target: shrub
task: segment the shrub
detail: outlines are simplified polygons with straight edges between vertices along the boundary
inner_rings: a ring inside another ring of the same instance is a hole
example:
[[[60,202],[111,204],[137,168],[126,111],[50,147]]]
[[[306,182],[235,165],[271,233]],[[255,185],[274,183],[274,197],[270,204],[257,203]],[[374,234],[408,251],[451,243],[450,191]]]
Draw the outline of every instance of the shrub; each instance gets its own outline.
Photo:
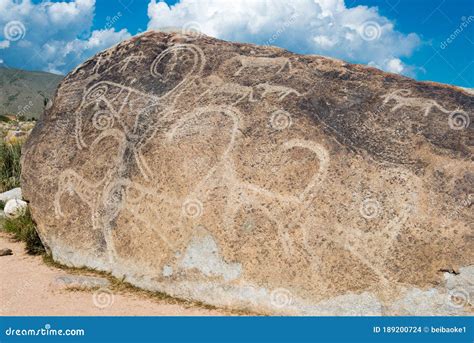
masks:
[[[11,120],[11,119],[4,115],[0,115],[0,122],[10,122]]]
[[[44,247],[42,243],[36,230],[36,226],[32,219],[29,209],[27,209],[25,213],[17,218],[12,219],[10,218],[6,218],[3,227],[5,231],[13,234],[15,239],[22,241],[26,243],[26,249],[27,253],[35,255],[44,253],[45,251]]]
[[[21,168],[20,164],[21,148],[21,144],[19,143],[8,144],[4,142],[0,142],[0,192],[4,192],[13,188],[20,186],[20,178]]]

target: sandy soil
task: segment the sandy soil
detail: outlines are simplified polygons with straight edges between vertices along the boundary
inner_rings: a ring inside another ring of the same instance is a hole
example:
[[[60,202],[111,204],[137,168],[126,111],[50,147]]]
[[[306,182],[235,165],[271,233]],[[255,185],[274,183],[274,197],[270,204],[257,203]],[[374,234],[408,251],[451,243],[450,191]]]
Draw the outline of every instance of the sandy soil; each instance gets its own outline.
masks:
[[[7,234],[0,232],[0,248],[9,248],[13,251],[13,255],[7,256],[0,256],[0,315],[41,316],[109,316],[203,316],[230,315],[225,310],[210,310],[196,306],[188,307],[181,304],[172,304],[164,300],[153,299],[143,295],[134,294],[134,292],[102,292],[91,290],[71,290],[57,285],[56,277],[70,275],[67,271],[46,265],[40,256],[30,256],[25,253],[23,243],[11,240]]]

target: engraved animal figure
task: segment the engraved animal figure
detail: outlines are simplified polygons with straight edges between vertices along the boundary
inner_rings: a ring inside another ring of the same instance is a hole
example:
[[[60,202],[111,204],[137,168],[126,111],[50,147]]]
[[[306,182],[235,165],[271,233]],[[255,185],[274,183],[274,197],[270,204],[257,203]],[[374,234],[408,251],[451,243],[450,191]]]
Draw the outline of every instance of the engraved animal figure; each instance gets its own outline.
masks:
[[[98,75],[101,71],[100,72],[101,67],[105,67],[108,61],[110,61],[112,57],[111,52],[112,51],[107,50],[99,55],[97,58],[95,63],[91,71],[91,74],[96,75]],[[82,65],[76,69],[76,71],[80,69]],[[110,69],[114,64],[113,65],[107,68],[106,70]]]
[[[90,72],[91,74],[90,78],[95,78],[99,76],[99,74],[104,74],[110,72],[115,67],[119,66],[118,72],[123,72],[127,70],[129,66],[131,61],[140,61],[146,57],[141,51],[137,53],[128,56],[121,59],[117,62],[112,64],[108,63],[112,58],[111,51],[105,51],[97,56],[94,62],[94,64]],[[83,68],[90,63],[89,61],[80,65],[73,70],[71,74],[75,74]]]
[[[101,131],[110,128],[116,124],[120,126],[122,130],[125,134],[130,134],[133,129],[133,122],[127,121],[126,114],[133,110],[142,110],[151,106],[157,106],[160,102],[158,97],[140,92],[132,88],[116,83],[107,81],[103,81],[95,84],[87,90],[84,95],[76,117],[76,141],[79,149],[85,148],[89,145],[85,143],[83,136],[82,129],[84,117],[82,114],[84,110],[92,110],[94,113],[91,119],[95,128]]]
[[[176,101],[179,96],[196,80],[200,78],[206,62],[206,59],[202,49],[195,45],[191,44],[178,44],[166,49],[159,54],[152,63],[150,67],[150,74],[162,82],[166,82],[168,78],[175,76],[177,75],[176,69],[185,65],[189,68],[180,82],[172,89],[160,98],[168,100]]]
[[[210,76],[205,80],[211,84],[206,91],[201,94],[200,98],[210,95],[213,97],[219,97],[224,99],[229,96],[234,96],[239,97],[231,105],[236,105],[242,101],[246,99],[250,102],[255,102],[258,100],[254,99],[254,91],[252,87],[246,86],[241,85],[237,83],[227,82],[216,76]]]
[[[284,253],[288,255],[291,253],[293,243],[288,231],[288,219],[287,215],[289,208],[299,218],[304,218],[306,210],[309,204],[314,197],[319,184],[323,181],[326,176],[329,165],[329,155],[326,149],[321,145],[311,141],[295,139],[283,144],[280,151],[283,154],[292,149],[297,147],[309,150],[315,154],[319,161],[319,169],[309,180],[307,185],[300,195],[287,195],[263,188],[255,184],[242,180],[238,175],[235,168],[233,159],[229,156],[225,156],[220,165],[221,185],[225,185],[228,190],[226,205],[222,217],[228,235],[235,234],[235,218],[239,210],[246,206],[250,206],[261,211],[273,224],[278,234]]]
[[[62,217],[64,216],[61,204],[61,197],[66,193],[71,195],[75,194],[90,208],[91,212],[92,225],[94,229],[101,229],[106,245],[105,249],[110,263],[113,263],[116,255],[114,242],[112,237],[112,233],[109,225],[105,225],[104,217],[101,208],[102,193],[97,190],[103,187],[105,180],[102,180],[97,183],[92,183],[83,178],[83,177],[71,169],[66,169],[60,174],[58,184],[58,189],[55,195],[54,206],[56,217]]]
[[[90,182],[73,170],[66,170],[59,178],[57,191],[54,204],[56,215],[62,216],[61,197],[64,192],[74,193],[91,208],[93,226],[103,232],[110,263],[114,263],[117,256],[112,235],[116,220],[125,202],[133,204],[128,195],[134,190],[134,194],[150,196],[144,187],[129,181],[130,170],[133,166],[130,160],[134,160],[145,180],[149,169],[142,156],[140,149],[158,130],[161,122],[173,113],[175,102],[181,94],[202,70],[205,62],[204,54],[199,48],[191,45],[177,45],[163,51],[151,65],[152,76],[165,78],[170,75],[160,73],[162,67],[178,76],[178,83],[170,90],[160,97],[144,93],[129,87],[109,81],[103,81],[95,84],[85,91],[76,119],[76,142],[80,149],[88,148],[93,149],[105,138],[114,137],[118,143],[117,159],[100,182]],[[89,118],[100,133],[89,146],[84,139],[82,123]],[[185,73],[174,73],[174,68],[179,64],[180,68],[189,67]],[[98,67],[104,65],[104,59],[100,58],[93,72],[97,72]],[[171,65],[166,67],[165,55],[171,56]],[[180,62],[181,58],[185,58],[192,63]],[[131,60],[126,60],[124,67],[128,66]],[[135,208],[137,214],[141,213],[139,208]],[[169,200],[162,199],[158,203]],[[167,243],[166,238],[160,235]],[[136,112],[135,116],[129,115]]]
[[[76,194],[90,209],[93,228],[97,230],[101,230],[106,244],[105,248],[108,255],[108,259],[111,264],[116,260],[117,254],[113,237],[114,222],[125,204],[132,217],[139,221],[143,226],[155,231],[162,240],[170,247],[172,247],[171,243],[161,232],[154,230],[154,226],[142,217],[144,211],[151,213],[156,210],[149,205],[166,199],[160,199],[156,201],[148,199],[144,201],[145,197],[152,198],[158,196],[140,184],[132,182],[126,179],[110,180],[106,178],[96,183],[92,183],[88,181],[72,169],[67,169],[61,173],[59,178],[58,189],[55,195],[54,206],[56,217],[64,217],[61,204],[61,197],[66,193],[71,194]]]
[[[140,61],[145,58],[144,54],[141,51],[137,54],[128,56],[121,61],[121,66],[119,69],[120,72],[122,72],[126,71],[131,61]]]
[[[54,208],[56,217],[60,217],[64,216],[61,205],[61,198],[64,193],[75,194],[91,209],[92,215],[92,224],[94,228],[102,231],[106,244],[109,262],[113,263],[116,255],[115,247],[112,236],[112,228],[110,224],[117,212],[116,210],[111,210],[110,206],[114,206],[117,202],[109,202],[104,195],[110,184],[112,179],[120,165],[117,163],[115,168],[108,169],[103,178],[99,181],[94,183],[87,180],[72,169],[66,169],[59,175],[58,182],[58,189],[55,195],[54,204]],[[116,155],[117,161],[124,152],[126,139],[124,135],[120,130],[112,129],[108,129],[100,134],[92,144],[92,148],[99,144],[105,139],[112,138],[118,143]]]
[[[270,68],[274,67],[278,68],[275,73],[277,74],[284,70],[287,65],[291,72],[291,64],[289,59],[285,57],[265,57],[245,56],[241,55],[234,58],[239,61],[241,65],[239,69],[234,73],[234,76],[239,76],[243,69],[252,68],[259,69]]]
[[[186,132],[185,123],[194,118],[198,118],[205,114],[213,112],[217,114],[222,115],[230,119],[232,123],[232,127],[230,133],[230,139],[222,154],[217,162],[215,166],[209,166],[207,174],[200,180],[196,181],[194,188],[187,197],[191,197],[198,193],[200,189],[207,185],[208,180],[210,180],[218,168],[222,167],[223,164],[229,163],[230,156],[235,146],[238,134],[240,133],[239,129],[242,125],[241,113],[236,108],[229,106],[214,106],[212,105],[199,108],[183,118],[177,121],[175,125],[167,132],[166,136],[168,142],[172,142],[180,137],[178,133],[182,134]]]
[[[118,143],[117,158],[114,168],[108,169],[103,178],[96,182],[91,182],[72,169],[66,169],[58,177],[58,188],[54,200],[54,208],[56,217],[63,217],[64,215],[61,204],[61,199],[64,194],[77,195],[90,209],[93,228],[102,232],[106,244],[105,248],[108,256],[109,263],[113,264],[117,257],[113,234],[115,222],[122,210],[128,210],[134,219],[140,222],[143,226],[155,231],[168,247],[172,249],[173,245],[162,232],[155,230],[154,225],[144,218],[143,213],[154,213],[156,218],[160,217],[153,205],[159,203],[168,203],[178,208],[180,203],[168,195],[164,197],[160,194],[146,187],[123,176],[127,171],[122,162],[127,149],[127,139],[121,131],[114,129],[108,129],[97,138],[91,146],[92,150],[106,138],[112,138]]]
[[[412,91],[408,89],[399,89],[381,96],[384,100],[382,105],[385,105],[393,101],[395,102],[395,106],[392,107],[391,112],[393,112],[403,107],[419,108],[424,111],[424,116],[428,116],[432,109],[435,108],[439,109],[442,112],[451,114],[459,112],[461,113],[465,113],[463,110],[457,109],[451,111],[438,104],[435,100],[422,98],[423,97],[410,97]]]
[[[155,133],[161,124],[173,111],[177,100],[184,90],[199,76],[203,69],[205,61],[205,57],[201,49],[191,44],[178,44],[167,49],[160,53],[151,65],[151,74],[161,79],[168,77],[170,73],[175,73],[174,69],[184,58],[188,63],[183,62],[187,69],[184,75],[180,75],[181,79],[174,87],[162,96],[147,94],[130,87],[108,81],[103,81],[95,84],[86,91],[76,117],[76,141],[80,149],[87,147],[82,132],[83,110],[92,109],[95,113],[92,119],[94,126],[99,130],[107,129],[117,124],[121,127],[129,143],[128,150],[135,158],[139,170],[147,180],[150,176],[151,172],[141,154],[141,149]],[[137,113],[134,119],[128,113]],[[169,56],[169,60],[164,58]]]
[[[258,85],[255,88],[263,90],[262,96],[264,97],[269,94],[275,94],[279,96],[279,100],[283,100],[287,95],[294,94],[299,97],[303,95],[299,93],[299,92],[292,88],[287,87],[278,85],[271,85],[267,83],[263,83]]]
[[[236,170],[235,163],[232,155],[241,134],[240,127],[242,127],[242,116],[236,108],[229,106],[208,106],[198,109],[178,121],[166,135],[168,143],[173,142],[187,136],[186,131],[193,129],[186,124],[191,120],[211,112],[231,118],[233,124],[230,133],[230,139],[222,154],[213,166],[209,166],[206,175],[196,181],[194,187],[184,198],[199,198],[207,193],[207,190],[219,187],[225,187],[228,191],[226,205],[221,217],[227,234],[231,235],[235,233],[235,223],[234,219],[240,209],[245,206],[251,206],[261,211],[275,226],[283,249],[286,254],[291,254],[292,241],[285,225],[288,221],[285,210],[292,208],[294,214],[303,218],[308,203],[313,199],[319,185],[325,179],[329,165],[329,154],[323,146],[314,142],[298,139],[291,140],[282,145],[280,149],[282,155],[294,148],[300,148],[308,150],[315,154],[319,161],[319,168],[309,180],[305,188],[299,195],[288,195],[279,193],[242,180]],[[273,207],[273,211],[269,210],[269,206]]]

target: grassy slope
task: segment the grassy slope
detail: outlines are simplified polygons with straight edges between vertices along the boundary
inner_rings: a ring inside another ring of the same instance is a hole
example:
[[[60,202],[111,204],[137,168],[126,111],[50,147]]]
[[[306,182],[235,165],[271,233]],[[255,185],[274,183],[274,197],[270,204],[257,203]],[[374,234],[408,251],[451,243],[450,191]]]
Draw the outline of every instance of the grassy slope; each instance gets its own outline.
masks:
[[[19,113],[25,115],[26,118],[38,118],[43,111],[45,98],[52,98],[58,83],[62,80],[63,76],[42,72],[35,72],[15,69],[11,69],[0,67],[0,115],[11,114],[15,115]]]

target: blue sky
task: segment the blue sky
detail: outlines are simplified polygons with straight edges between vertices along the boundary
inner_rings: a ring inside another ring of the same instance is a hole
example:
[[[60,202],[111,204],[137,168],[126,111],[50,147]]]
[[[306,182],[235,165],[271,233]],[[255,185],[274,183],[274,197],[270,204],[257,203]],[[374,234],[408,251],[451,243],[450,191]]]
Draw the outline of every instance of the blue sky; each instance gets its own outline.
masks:
[[[474,0],[291,0],[174,0],[161,3],[157,0],[85,0],[63,1],[0,0],[0,62],[7,67],[65,73],[97,52],[133,35],[151,29],[173,26],[185,30],[199,30],[209,35],[229,40],[276,45],[298,53],[313,53],[342,59],[355,63],[368,64],[385,70],[402,74],[421,80],[430,80],[474,88]]]

